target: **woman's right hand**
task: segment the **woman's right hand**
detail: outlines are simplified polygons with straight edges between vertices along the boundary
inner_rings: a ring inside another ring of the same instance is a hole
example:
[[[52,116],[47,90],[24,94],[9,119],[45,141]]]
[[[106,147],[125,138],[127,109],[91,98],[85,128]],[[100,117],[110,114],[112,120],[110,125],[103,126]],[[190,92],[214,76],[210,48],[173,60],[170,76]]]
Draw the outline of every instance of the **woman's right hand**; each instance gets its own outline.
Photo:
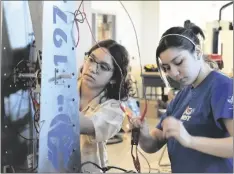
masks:
[[[130,129],[136,128],[140,128],[141,132],[143,131],[143,132],[147,131],[148,132],[149,131],[148,126],[145,119],[142,120],[142,122],[140,117],[133,117],[129,120],[130,124]]]

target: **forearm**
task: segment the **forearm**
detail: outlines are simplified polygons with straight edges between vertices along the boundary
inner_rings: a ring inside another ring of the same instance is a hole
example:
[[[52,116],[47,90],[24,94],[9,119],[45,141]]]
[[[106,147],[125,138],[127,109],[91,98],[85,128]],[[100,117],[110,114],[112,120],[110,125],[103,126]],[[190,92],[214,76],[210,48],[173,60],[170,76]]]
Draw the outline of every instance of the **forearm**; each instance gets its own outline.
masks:
[[[152,132],[149,132],[149,130],[141,130],[140,138],[139,140],[139,144],[143,151],[145,151],[147,153],[154,153],[161,149],[161,147],[165,144],[165,140],[164,142],[160,137],[157,137],[157,135],[152,135],[154,134],[152,130]]]
[[[92,120],[88,118],[81,114],[79,115],[80,127],[80,134],[91,135],[91,136],[95,136],[95,130]]]
[[[223,138],[217,139],[213,138],[199,137],[192,137],[192,140],[190,146],[189,144],[189,148],[205,153],[211,155],[224,158],[229,158],[233,157],[233,137]]]
[[[147,153],[153,153],[157,151],[158,149],[159,148],[155,146],[157,146],[157,141],[153,139],[150,135],[151,134],[145,135],[140,134],[142,135],[140,135],[139,144],[140,146],[143,151]]]

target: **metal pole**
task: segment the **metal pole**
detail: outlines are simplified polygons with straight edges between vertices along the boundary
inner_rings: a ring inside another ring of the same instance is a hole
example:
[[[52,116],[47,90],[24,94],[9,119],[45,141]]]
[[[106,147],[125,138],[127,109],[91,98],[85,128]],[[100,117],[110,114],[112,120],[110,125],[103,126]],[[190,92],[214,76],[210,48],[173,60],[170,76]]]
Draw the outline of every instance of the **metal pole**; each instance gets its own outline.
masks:
[[[2,1],[0,0],[0,65],[2,65]],[[1,106],[3,101],[1,101],[2,97],[1,96],[1,92],[0,93],[0,104],[1,102],[0,109],[0,113],[1,111]],[[1,79],[0,81],[0,91],[3,91],[1,89]],[[2,78],[1,73],[2,69],[0,72],[0,76],[2,80]],[[0,127],[1,129],[1,124]]]

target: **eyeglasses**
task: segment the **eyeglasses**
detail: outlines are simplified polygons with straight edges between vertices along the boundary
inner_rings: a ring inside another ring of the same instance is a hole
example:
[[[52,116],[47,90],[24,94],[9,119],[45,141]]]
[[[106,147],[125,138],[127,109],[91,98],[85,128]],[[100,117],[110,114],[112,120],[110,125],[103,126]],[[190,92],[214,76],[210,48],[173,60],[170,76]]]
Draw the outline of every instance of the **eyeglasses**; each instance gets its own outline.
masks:
[[[109,64],[108,63],[100,62],[100,63],[96,61],[95,57],[93,57],[95,56],[91,54],[87,56],[86,59],[89,64],[97,63],[95,64],[97,64],[96,68],[97,67],[96,71],[98,72],[99,69],[103,70],[101,71],[109,72],[114,70],[109,66]]]

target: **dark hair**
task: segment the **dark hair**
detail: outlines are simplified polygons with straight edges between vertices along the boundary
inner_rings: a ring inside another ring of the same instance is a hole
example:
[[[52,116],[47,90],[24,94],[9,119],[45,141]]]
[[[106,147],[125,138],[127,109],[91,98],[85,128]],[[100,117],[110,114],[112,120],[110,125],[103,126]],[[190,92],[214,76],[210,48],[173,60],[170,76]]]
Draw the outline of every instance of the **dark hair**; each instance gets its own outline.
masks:
[[[190,39],[190,40],[187,39],[183,37],[175,35],[169,36],[166,37],[161,39],[157,48],[156,53],[156,60],[158,67],[159,65],[159,61],[158,59],[161,53],[167,49],[170,48],[178,48],[182,49],[187,50],[191,53],[193,53],[195,50],[195,45],[201,46],[200,45],[200,41],[198,37],[198,35],[201,35],[204,40],[205,38],[205,36],[201,28],[197,26],[189,20],[186,20],[184,23],[184,27],[173,27],[167,30],[162,36],[163,37],[169,34],[178,34],[186,37]],[[204,61],[210,65],[210,62],[213,62],[215,64],[216,62],[206,58],[204,58]]]
[[[199,34],[205,39],[204,33],[203,32],[200,27],[196,26],[195,24],[191,23],[187,20],[185,23],[186,28],[184,27],[173,27],[167,30],[162,36],[162,37],[169,34],[178,34],[189,38],[191,41],[183,37],[174,35],[172,36],[168,36],[164,38],[160,41],[158,48],[157,46],[156,57],[158,58],[162,52],[169,48],[175,47],[190,51],[192,54],[195,50],[195,48],[194,44],[196,45],[200,45],[200,43],[199,39],[197,35]],[[193,43],[190,42],[193,41]]]
[[[115,41],[110,39],[106,40],[104,40],[99,42],[95,45],[88,51],[87,55],[89,55],[95,50],[99,48],[99,47],[106,48],[115,60],[115,62],[113,59],[114,68],[114,72],[111,80],[115,80],[116,84],[112,84],[108,83],[106,87],[105,93],[105,97],[108,99],[114,99],[118,100],[119,99],[119,95],[121,80],[123,79],[121,90],[120,99],[123,100],[127,100],[129,96],[129,93],[131,89],[131,84],[128,78],[127,78],[129,62],[129,56],[128,52],[125,47],[119,44]],[[119,68],[120,66],[122,73],[123,76],[122,78]],[[115,64],[118,63],[119,67]]]

